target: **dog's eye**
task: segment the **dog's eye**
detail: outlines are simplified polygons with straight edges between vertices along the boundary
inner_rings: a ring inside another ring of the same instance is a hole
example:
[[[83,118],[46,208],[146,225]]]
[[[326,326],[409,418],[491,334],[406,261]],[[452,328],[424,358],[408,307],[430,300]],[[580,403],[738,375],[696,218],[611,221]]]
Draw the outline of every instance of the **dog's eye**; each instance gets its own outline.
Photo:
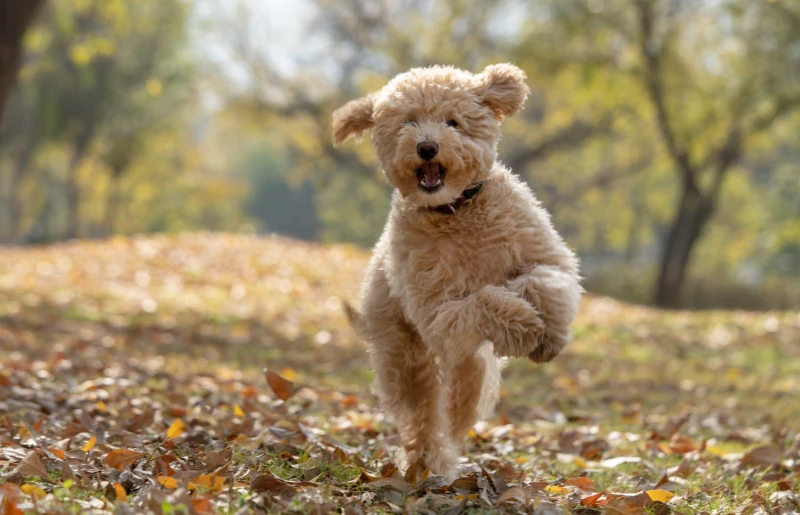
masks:
[[[407,120],[407,121],[403,123],[403,127],[416,127],[417,125],[416,121],[412,120]]]
[[[454,120],[450,120],[446,122],[446,124],[447,126],[455,128],[458,127],[458,122],[457,122]]]

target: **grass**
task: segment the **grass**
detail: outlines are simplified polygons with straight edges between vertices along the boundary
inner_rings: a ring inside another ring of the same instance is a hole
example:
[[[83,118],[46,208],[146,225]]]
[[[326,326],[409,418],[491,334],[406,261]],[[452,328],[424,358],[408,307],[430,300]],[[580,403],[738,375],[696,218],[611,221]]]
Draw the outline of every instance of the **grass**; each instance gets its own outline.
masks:
[[[199,469],[209,464],[209,452],[232,449],[224,470],[228,490],[169,495],[162,487],[138,480],[128,483],[128,504],[153,511],[159,502],[189,503],[196,512],[207,497],[213,511],[315,512],[327,506],[342,510],[353,504],[373,512],[390,512],[399,506],[454,508],[456,491],[436,489],[411,496],[388,487],[373,491],[361,472],[380,478],[380,470],[395,459],[397,436],[368,390],[372,377],[363,343],[358,341],[343,316],[342,301],[355,302],[368,254],[352,247],[315,245],[277,238],[208,234],[133,238],[19,249],[0,249],[0,341],[4,354],[0,376],[0,403],[22,390],[25,401],[53,407],[43,412],[23,403],[0,415],[0,437],[11,449],[36,449],[19,428],[43,422],[38,433],[42,445],[58,445],[65,426],[82,414],[104,427],[107,440],[74,462],[112,483],[120,477],[103,466],[103,456],[124,441],[113,431],[134,412],[153,409],[155,421],[138,431],[128,446],[147,450],[147,458],[136,467],[152,472],[160,454],[178,457],[177,472]],[[574,329],[574,343],[555,361],[542,367],[520,360],[508,365],[496,417],[478,426],[468,441],[468,458],[493,474],[508,466],[525,474],[520,486],[587,475],[598,492],[634,493],[652,489],[666,473],[675,498],[666,506],[675,513],[726,513],[761,508],[775,513],[800,508],[786,491],[797,490],[799,469],[800,317],[796,312],[662,311],[588,295]],[[104,510],[113,510],[115,497],[82,481],[65,492],[57,464],[44,459],[51,481],[21,478],[46,490],[50,507],[69,509],[94,496],[104,499]],[[488,502],[465,496],[464,513],[531,510],[546,500],[578,512],[574,490],[535,493],[523,504],[498,503],[501,487],[486,492]],[[275,398],[262,376],[266,367],[304,387],[285,403]],[[247,490],[256,475],[273,475],[289,485],[293,495]],[[776,447],[780,460],[751,464],[741,456],[764,445]],[[163,431],[175,418],[185,419],[190,430],[168,449]],[[20,455],[0,454],[0,482],[13,481]],[[63,444],[74,450],[86,442],[90,429]],[[291,486],[298,481],[315,482],[319,488]],[[241,406],[247,416],[233,417],[234,406]],[[613,464],[618,456],[639,461]],[[19,507],[31,507],[30,499],[18,499]],[[641,513],[664,508],[643,505]]]

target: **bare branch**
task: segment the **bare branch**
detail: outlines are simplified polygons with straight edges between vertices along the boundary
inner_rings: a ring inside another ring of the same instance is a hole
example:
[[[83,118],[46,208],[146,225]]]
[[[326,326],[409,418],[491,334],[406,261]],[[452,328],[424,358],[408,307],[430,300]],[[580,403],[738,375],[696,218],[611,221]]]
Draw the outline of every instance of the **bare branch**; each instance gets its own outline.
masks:
[[[641,55],[646,65],[645,84],[650,99],[656,111],[659,129],[665,141],[669,152],[683,177],[684,187],[689,190],[698,191],[696,170],[691,163],[687,151],[678,143],[671,121],[667,112],[661,64],[664,48],[663,42],[660,46],[655,40],[653,2],[649,0],[636,0],[639,12],[640,46]]]
[[[579,120],[546,138],[534,147],[525,149],[508,159],[507,163],[511,169],[519,173],[531,163],[545,158],[551,154],[577,146],[583,142],[600,133],[608,131],[610,126],[610,117],[606,117],[595,125]]]

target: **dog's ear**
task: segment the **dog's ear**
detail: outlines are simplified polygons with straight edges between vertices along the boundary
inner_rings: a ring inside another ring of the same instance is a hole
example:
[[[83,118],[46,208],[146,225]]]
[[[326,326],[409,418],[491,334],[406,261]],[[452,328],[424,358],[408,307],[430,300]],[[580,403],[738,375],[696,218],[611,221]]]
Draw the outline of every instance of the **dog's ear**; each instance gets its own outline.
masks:
[[[526,75],[521,69],[508,63],[487,66],[482,73],[477,76],[477,93],[482,102],[490,107],[500,119],[511,116],[521,110],[530,91],[525,83]]]
[[[374,126],[373,113],[374,95],[370,95],[351,101],[333,112],[332,119],[334,144],[339,145],[351,137],[360,137],[366,131],[370,129]]]

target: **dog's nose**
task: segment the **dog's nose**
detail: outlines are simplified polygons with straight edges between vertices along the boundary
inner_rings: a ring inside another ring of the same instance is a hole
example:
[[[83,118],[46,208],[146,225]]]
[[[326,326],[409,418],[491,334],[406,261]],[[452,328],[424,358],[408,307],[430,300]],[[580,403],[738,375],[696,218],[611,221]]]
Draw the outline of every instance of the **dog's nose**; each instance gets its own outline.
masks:
[[[436,156],[438,152],[439,148],[437,144],[433,142],[427,141],[423,141],[417,145],[417,153],[422,159],[429,160]]]

